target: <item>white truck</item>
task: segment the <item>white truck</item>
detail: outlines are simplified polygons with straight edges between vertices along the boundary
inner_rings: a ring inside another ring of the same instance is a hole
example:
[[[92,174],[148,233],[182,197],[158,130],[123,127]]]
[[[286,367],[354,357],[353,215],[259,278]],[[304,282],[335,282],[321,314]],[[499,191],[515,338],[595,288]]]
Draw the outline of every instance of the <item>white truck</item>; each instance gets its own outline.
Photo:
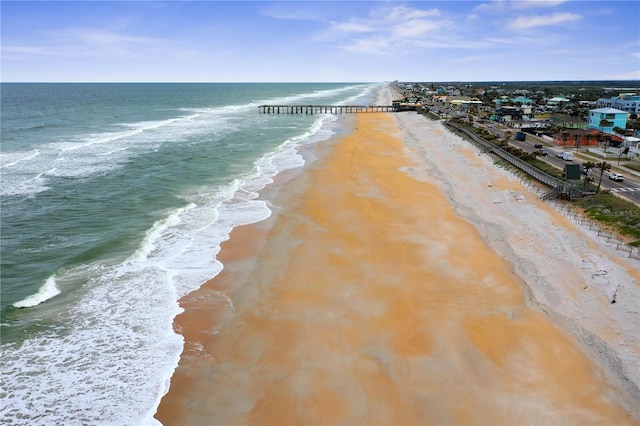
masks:
[[[556,153],[556,157],[561,158],[566,161],[571,161],[574,159],[574,155],[572,152],[568,152],[560,151]]]

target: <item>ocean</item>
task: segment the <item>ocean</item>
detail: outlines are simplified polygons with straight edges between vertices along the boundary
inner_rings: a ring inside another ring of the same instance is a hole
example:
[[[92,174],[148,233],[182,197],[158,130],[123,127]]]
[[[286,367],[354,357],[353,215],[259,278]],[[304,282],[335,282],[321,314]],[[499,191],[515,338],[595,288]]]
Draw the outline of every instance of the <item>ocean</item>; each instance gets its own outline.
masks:
[[[1,88],[1,325],[0,424],[157,424],[153,417],[180,357],[184,339],[173,331],[173,319],[181,311],[176,301],[219,273],[223,266],[215,259],[221,245],[235,226],[261,221],[270,216],[269,202],[258,194],[282,170],[301,168],[306,162],[300,151],[340,132],[338,118],[331,115],[260,114],[260,104],[371,104],[380,85],[344,83],[122,84],[2,83]]]

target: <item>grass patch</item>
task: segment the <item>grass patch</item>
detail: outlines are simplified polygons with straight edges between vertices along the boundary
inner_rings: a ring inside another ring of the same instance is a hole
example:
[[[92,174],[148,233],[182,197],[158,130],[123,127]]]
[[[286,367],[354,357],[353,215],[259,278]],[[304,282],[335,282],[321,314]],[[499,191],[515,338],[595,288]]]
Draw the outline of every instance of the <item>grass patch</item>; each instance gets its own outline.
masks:
[[[640,164],[632,163],[627,163],[622,165],[624,165],[624,167],[640,172]]]
[[[543,161],[536,158],[537,159],[530,161],[526,161],[530,164],[542,171],[548,174],[558,178],[562,178],[563,172],[549,163]]]
[[[614,229],[621,234],[632,239],[630,245],[640,247],[640,207],[628,201],[619,198],[609,193],[601,193],[578,200],[576,204],[584,209],[587,216],[594,220]]]

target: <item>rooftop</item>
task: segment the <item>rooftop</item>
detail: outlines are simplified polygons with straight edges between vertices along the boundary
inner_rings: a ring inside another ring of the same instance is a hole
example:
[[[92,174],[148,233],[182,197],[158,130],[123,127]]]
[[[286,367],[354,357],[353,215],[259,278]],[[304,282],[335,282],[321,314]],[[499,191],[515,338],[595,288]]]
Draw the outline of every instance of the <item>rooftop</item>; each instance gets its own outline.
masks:
[[[628,114],[626,113],[628,112],[613,108],[599,108],[597,109],[593,109],[589,111],[592,112],[601,113],[612,114]]]

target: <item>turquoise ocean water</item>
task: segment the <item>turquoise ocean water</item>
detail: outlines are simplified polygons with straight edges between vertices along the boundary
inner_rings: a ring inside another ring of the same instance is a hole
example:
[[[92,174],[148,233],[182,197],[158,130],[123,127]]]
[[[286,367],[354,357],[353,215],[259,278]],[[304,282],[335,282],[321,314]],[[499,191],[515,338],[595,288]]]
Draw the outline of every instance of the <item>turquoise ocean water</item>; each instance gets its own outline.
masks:
[[[233,227],[262,220],[270,215],[268,200],[260,199],[258,192],[283,170],[303,167],[305,161],[298,151],[330,137],[339,130],[337,117],[326,115],[261,115],[258,104],[371,104],[380,84],[43,84],[4,83],[1,87],[1,269],[0,424],[154,424],[153,416],[182,351],[183,338],[173,332],[172,321],[179,311],[177,300],[217,274],[223,266],[215,260],[220,246]]]

